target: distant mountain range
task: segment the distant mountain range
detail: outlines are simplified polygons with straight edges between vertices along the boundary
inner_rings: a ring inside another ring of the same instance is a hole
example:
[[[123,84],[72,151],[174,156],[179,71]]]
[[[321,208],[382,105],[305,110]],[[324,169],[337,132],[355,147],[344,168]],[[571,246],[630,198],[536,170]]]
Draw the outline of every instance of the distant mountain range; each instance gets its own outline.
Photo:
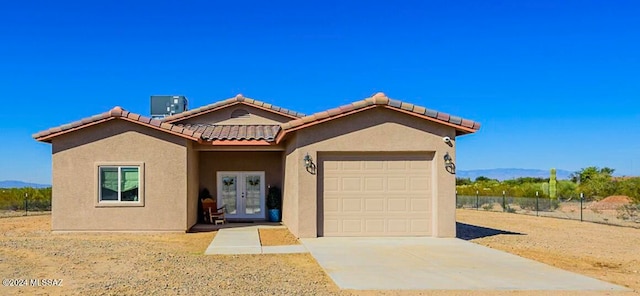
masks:
[[[478,177],[483,176],[492,179],[496,179],[500,181],[524,177],[549,178],[550,170],[529,169],[509,168],[500,168],[496,169],[467,170],[456,170],[456,177],[461,178],[469,178],[473,180]],[[556,169],[557,179],[569,179],[569,175],[574,172],[571,171]]]
[[[30,183],[20,181],[12,180],[7,180],[5,181],[0,181],[0,188],[25,188],[29,187],[36,188],[44,188],[51,187],[51,185],[44,184]]]

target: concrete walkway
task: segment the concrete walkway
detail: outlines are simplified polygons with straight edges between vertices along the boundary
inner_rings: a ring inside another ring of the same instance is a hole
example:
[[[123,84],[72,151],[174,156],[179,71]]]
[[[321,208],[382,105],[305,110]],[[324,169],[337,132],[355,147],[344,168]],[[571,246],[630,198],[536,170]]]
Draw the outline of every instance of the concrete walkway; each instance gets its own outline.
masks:
[[[298,253],[306,253],[309,251],[302,245],[270,246],[261,246],[258,230],[260,228],[283,228],[283,226],[249,226],[247,227],[241,227],[220,229],[205,252],[206,255],[219,254],[275,254]]]
[[[420,237],[386,238],[322,238],[300,239],[303,243],[337,285],[342,289],[367,290],[521,290],[630,291],[626,288],[549,266],[541,263],[458,239],[451,239]]]

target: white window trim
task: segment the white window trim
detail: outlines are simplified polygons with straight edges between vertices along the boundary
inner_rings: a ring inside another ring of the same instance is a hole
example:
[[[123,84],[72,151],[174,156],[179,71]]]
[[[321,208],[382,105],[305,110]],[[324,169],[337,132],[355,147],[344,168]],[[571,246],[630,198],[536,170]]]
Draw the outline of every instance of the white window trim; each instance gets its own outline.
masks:
[[[94,166],[95,168],[95,182],[94,182],[96,190],[95,195],[95,207],[144,207],[144,183],[145,178],[144,167],[144,162],[96,162]],[[138,201],[121,201],[121,193],[118,189],[118,201],[101,201],[101,185],[100,168],[104,167],[114,167],[118,168],[118,183],[120,187],[121,169],[124,168],[131,168],[133,167],[138,168],[138,180],[139,184]]]

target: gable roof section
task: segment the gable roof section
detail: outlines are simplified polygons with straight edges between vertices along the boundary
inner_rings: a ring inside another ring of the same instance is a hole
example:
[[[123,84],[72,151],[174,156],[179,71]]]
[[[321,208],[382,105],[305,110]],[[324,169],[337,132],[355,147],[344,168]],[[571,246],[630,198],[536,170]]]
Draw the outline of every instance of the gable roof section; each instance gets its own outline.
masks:
[[[39,141],[50,143],[52,138],[71,132],[108,121],[117,119],[127,121],[164,132],[195,141],[201,141],[202,134],[190,129],[167,123],[127,111],[118,106],[117,106],[109,111],[73,122],[56,127],[34,134],[33,138]]]
[[[238,94],[237,96],[221,101],[177,114],[170,116],[164,118],[164,122],[172,123],[208,113],[227,107],[238,104],[243,104],[257,108],[293,119],[304,117],[304,114],[286,109],[267,103],[244,97],[242,94]]]
[[[389,98],[381,92],[369,98],[336,108],[301,117],[303,114],[273,106],[273,105],[245,98],[240,95],[230,99],[186,112],[190,114],[181,116],[182,113],[166,118],[162,121],[126,111],[119,107],[115,107],[107,112],[39,132],[33,135],[36,140],[50,143],[52,138],[87,127],[115,119],[124,120],[201,143],[208,143],[212,145],[271,145],[280,143],[288,133],[324,122],[374,108],[386,108],[423,119],[455,128],[457,136],[476,132],[480,127],[480,123],[444,113]],[[240,103],[271,110],[270,111],[297,119],[278,125],[240,125],[176,124],[170,123],[220,109],[231,105]]]
[[[455,128],[457,136],[476,132],[480,127],[480,123],[470,120],[418,106],[411,104],[388,98],[384,93],[380,92],[369,98],[336,108],[320,112],[281,124],[282,130],[277,137],[276,142],[280,142],[287,133],[304,128],[366,110],[379,107],[395,110],[401,112],[424,119],[449,126]]]

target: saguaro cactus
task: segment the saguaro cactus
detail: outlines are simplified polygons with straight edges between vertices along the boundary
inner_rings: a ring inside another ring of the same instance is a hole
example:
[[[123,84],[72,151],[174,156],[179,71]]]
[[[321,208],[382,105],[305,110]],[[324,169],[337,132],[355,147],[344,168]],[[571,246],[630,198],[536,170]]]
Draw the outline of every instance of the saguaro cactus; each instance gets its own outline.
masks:
[[[556,199],[557,197],[557,182],[556,169],[554,168],[553,167],[550,171],[549,190],[549,197],[552,199]]]

